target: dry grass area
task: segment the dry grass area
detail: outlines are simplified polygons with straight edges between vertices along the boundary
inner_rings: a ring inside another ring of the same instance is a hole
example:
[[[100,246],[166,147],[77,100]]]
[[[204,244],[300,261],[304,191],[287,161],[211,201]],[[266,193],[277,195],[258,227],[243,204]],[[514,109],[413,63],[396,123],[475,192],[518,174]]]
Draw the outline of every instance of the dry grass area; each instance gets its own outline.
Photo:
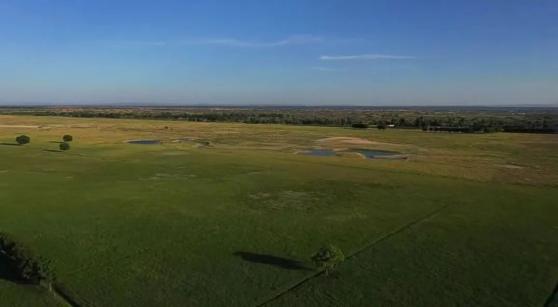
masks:
[[[349,164],[353,166],[376,169],[389,169],[399,172],[414,172],[481,181],[489,181],[539,185],[558,185],[558,135],[516,134],[505,133],[485,134],[465,134],[429,133],[413,130],[395,130],[379,131],[375,129],[360,130],[356,129],[296,126],[206,123],[170,121],[91,119],[22,116],[0,116],[0,128],[3,136],[26,134],[32,136],[37,133],[50,136],[54,140],[67,133],[72,134],[83,143],[102,145],[124,144],[128,140],[160,140],[165,147],[199,147],[225,151],[264,151],[283,154],[282,158],[289,159],[289,154],[296,154],[312,148],[326,148],[339,151],[357,148],[388,150],[400,152],[408,157],[406,161],[374,160],[364,160],[360,154],[343,154],[329,159],[328,163],[339,164]]]

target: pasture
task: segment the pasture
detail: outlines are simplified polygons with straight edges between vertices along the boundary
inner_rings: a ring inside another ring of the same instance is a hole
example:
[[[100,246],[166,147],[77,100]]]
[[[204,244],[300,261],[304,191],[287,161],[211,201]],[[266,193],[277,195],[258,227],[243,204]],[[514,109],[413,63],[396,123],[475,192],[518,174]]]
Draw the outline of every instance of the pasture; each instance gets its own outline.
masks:
[[[50,260],[58,284],[81,306],[333,306],[346,305],[377,306],[449,306],[454,305],[503,306],[537,306],[558,304],[558,298],[552,299],[558,280],[558,135],[511,134],[507,133],[479,134],[428,133],[415,130],[389,130],[187,122],[174,121],[91,119],[21,116],[0,116],[0,232],[9,233],[38,255]],[[10,306],[57,306],[66,303],[45,289],[15,282],[3,275],[0,262],[0,300]],[[332,274],[322,274],[310,263],[310,256],[326,243],[340,247],[347,257]],[[398,152],[397,158],[368,159],[353,149]],[[57,144],[65,133],[74,136],[70,150],[59,153]],[[16,135],[30,135],[31,143],[21,146],[13,145]],[[313,150],[331,150],[336,155],[316,156],[304,154]]]

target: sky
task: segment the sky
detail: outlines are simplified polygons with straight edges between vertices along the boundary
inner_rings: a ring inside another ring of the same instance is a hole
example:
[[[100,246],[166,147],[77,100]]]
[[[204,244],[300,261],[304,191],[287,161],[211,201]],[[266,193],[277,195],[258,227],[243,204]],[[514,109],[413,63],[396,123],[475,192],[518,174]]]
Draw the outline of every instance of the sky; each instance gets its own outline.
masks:
[[[558,1],[552,0],[364,0],[256,0],[252,1],[174,0],[0,0],[0,104],[106,104],[127,103],[171,105],[217,104],[300,105],[476,105],[558,104]]]

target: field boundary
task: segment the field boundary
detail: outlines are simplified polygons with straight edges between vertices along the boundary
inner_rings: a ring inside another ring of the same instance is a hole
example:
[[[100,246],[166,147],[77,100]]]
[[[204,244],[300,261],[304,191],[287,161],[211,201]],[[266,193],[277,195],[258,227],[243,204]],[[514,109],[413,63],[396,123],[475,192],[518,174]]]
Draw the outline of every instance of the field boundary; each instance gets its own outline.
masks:
[[[346,260],[358,255],[367,250],[372,248],[376,245],[400,233],[413,226],[428,220],[454,204],[448,204],[429,212],[429,213],[387,233],[384,235],[369,243],[346,256]],[[306,276],[306,277],[291,284],[279,291],[271,295],[267,298],[255,304],[256,307],[264,306],[288,293],[289,292],[299,287],[305,283],[324,274],[326,270],[320,270]]]
[[[82,305],[78,303],[76,299],[74,299],[60,284],[52,283],[54,284],[49,284],[48,287],[49,291],[53,294],[54,298],[63,303],[67,306],[74,307],[81,307]]]

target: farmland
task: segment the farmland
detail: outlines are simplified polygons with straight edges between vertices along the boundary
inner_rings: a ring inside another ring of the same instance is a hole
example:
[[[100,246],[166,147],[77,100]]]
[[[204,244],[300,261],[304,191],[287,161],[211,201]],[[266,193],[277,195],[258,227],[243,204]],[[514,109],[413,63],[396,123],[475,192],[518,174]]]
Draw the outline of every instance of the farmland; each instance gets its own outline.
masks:
[[[390,129],[384,130],[305,126],[37,116],[1,115],[0,126],[0,232],[8,233],[36,254],[49,260],[56,275],[56,283],[80,306],[229,306],[420,305],[536,306],[558,304],[558,298],[552,296],[558,281],[558,134],[491,133],[487,134],[428,133],[417,130]],[[0,299],[12,306],[58,306],[65,301],[43,288],[17,283],[0,274]],[[324,244],[333,244],[343,250],[347,258],[330,275],[317,271],[309,259]],[[367,159],[350,149],[386,150],[399,153],[395,159]],[[71,150],[60,152],[57,146],[63,134],[72,134]],[[334,151],[334,156],[312,156],[304,153],[316,148]],[[13,145],[16,136],[24,134],[31,137],[29,145]],[[129,144],[131,140],[155,140],[154,144]]]

